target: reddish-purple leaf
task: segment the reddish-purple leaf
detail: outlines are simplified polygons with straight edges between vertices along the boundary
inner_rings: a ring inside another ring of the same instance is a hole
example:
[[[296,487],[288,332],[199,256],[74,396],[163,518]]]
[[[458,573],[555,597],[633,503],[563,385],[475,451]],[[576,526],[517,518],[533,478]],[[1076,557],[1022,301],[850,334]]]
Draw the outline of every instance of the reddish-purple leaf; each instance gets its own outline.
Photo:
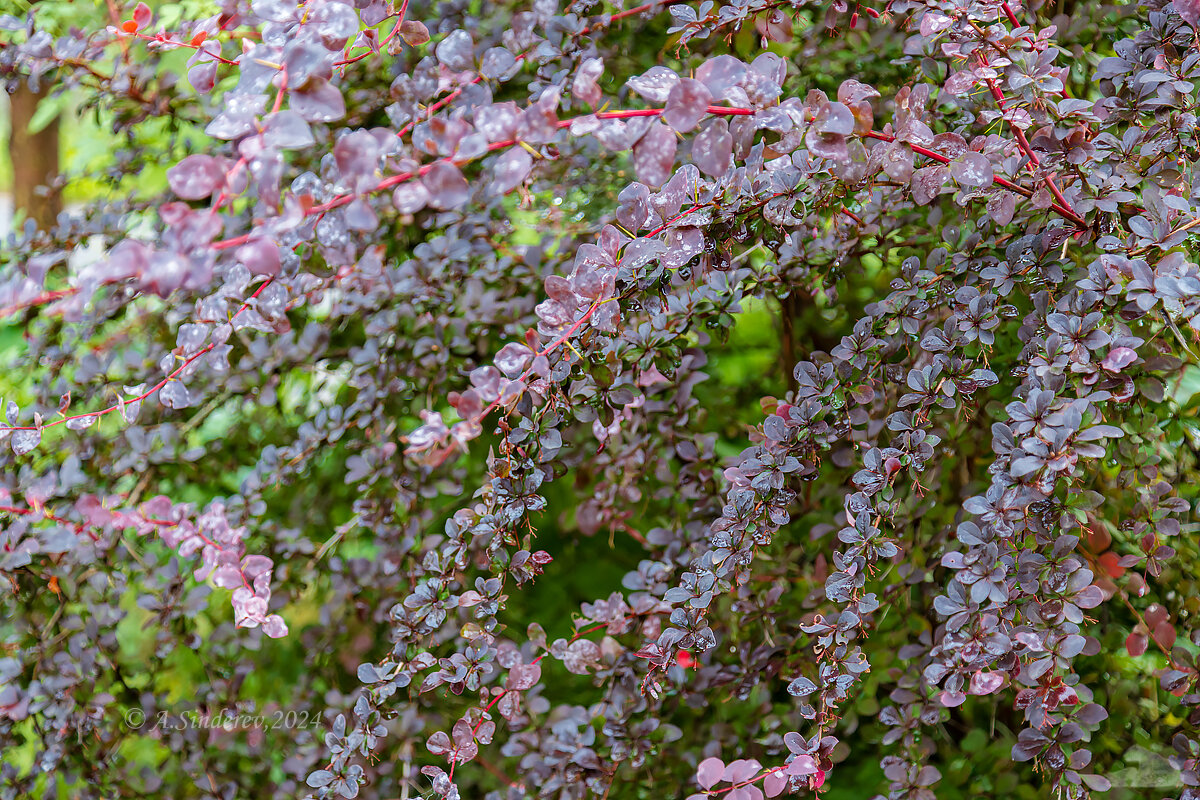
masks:
[[[453,745],[448,734],[443,731],[436,731],[427,740],[426,745],[430,752],[435,755],[439,755],[447,753],[453,749]]]
[[[990,161],[983,155],[979,153],[968,151],[948,164],[949,173],[960,185],[977,188],[991,185],[993,178],[993,171]]]
[[[662,116],[663,120],[675,130],[682,133],[690,132],[707,113],[707,107],[712,102],[712,97],[705,85],[694,79],[686,78],[681,80],[672,87],[668,95]]]
[[[992,195],[988,200],[986,206],[987,212],[997,224],[1003,226],[1008,224],[1014,216],[1016,204],[1014,195],[1006,190]]]
[[[781,795],[788,783],[788,777],[784,771],[778,771],[768,774],[763,781],[763,788],[765,796],[769,798],[773,798]]]
[[[510,670],[507,685],[508,690],[525,691],[536,685],[541,675],[541,669],[539,663],[514,665]]]
[[[221,160],[212,156],[200,154],[194,154],[188,156],[167,171],[168,183],[177,196],[187,200],[197,200],[209,197],[225,182],[225,170]]]
[[[667,181],[673,171],[677,146],[676,135],[670,128],[655,119],[646,133],[633,148],[633,162],[639,180],[651,187],[658,187]]]
[[[1000,672],[985,672],[981,671],[973,674],[971,679],[969,693],[975,695],[984,695],[991,694],[999,689],[1004,683],[1004,674]]]
[[[911,185],[914,201],[919,205],[927,205],[938,196],[948,177],[948,172],[946,167],[941,164],[917,169],[913,174]]]
[[[414,180],[399,184],[393,194],[393,203],[397,210],[404,214],[412,214],[424,208],[429,203],[430,194],[423,183]]]
[[[1128,347],[1120,346],[1112,349],[1104,358],[1101,365],[1107,371],[1116,373],[1121,371],[1136,361],[1138,357],[1136,351]]]
[[[1164,648],[1171,648],[1174,644],[1177,638],[1177,632],[1175,627],[1167,620],[1163,620],[1154,625],[1153,631],[1155,640]]]
[[[152,9],[144,2],[139,2],[135,7],[132,17],[139,30],[143,30],[150,25],[152,18]]]
[[[302,118],[311,122],[333,122],[345,116],[345,103],[341,90],[321,76],[310,80],[302,89],[288,93],[290,108],[298,113]]]
[[[739,783],[750,779],[756,776],[761,769],[759,762],[753,759],[737,759],[726,765],[721,780],[732,783]]]
[[[1173,5],[1176,11],[1186,23],[1194,28],[1200,27],[1200,0],[1173,0]]]
[[[641,75],[627,80],[629,86],[646,100],[656,103],[665,103],[671,90],[680,80],[678,75],[668,68],[661,66],[654,66]]]
[[[732,162],[732,153],[733,141],[727,121],[721,117],[706,123],[692,141],[692,160],[702,173],[711,177],[719,177],[725,174]]]
[[[27,454],[36,448],[40,444],[42,437],[41,429],[32,429],[28,430],[14,430],[11,435],[10,445],[12,450],[15,455],[20,456]]]
[[[533,166],[533,160],[531,156],[525,149],[517,147],[507,151],[498,158],[493,169],[493,179],[490,190],[501,195],[511,191],[525,180]]]
[[[281,262],[278,245],[267,239],[261,238],[252,240],[241,247],[237,251],[237,258],[251,273],[257,275],[274,276],[280,274]]]
[[[812,775],[818,772],[818,767],[814,757],[807,755],[797,755],[787,766],[786,771],[788,775],[795,776],[799,776]]]
[[[707,790],[719,782],[725,769],[725,765],[721,759],[714,757],[710,757],[700,762],[697,769],[697,780],[701,787]]]
[[[576,72],[572,85],[572,95],[582,102],[592,106],[598,106],[603,96],[598,81],[603,72],[603,60],[599,58],[589,58],[582,62]]]
[[[428,203],[431,207],[442,210],[454,209],[464,204],[470,197],[468,184],[457,166],[447,161],[439,161],[434,163],[422,180],[429,196]]]
[[[459,28],[451,31],[435,48],[435,53],[439,61],[451,70],[460,71],[470,69],[473,65],[473,44],[470,34],[464,30]]]
[[[522,112],[517,122],[516,138],[529,143],[544,144],[553,141],[559,130],[556,110],[560,96],[556,90],[551,89],[544,92],[538,101]]]
[[[882,159],[882,165],[885,172],[892,179],[906,184],[913,176],[914,159],[912,150],[902,142],[893,142],[883,146]]]

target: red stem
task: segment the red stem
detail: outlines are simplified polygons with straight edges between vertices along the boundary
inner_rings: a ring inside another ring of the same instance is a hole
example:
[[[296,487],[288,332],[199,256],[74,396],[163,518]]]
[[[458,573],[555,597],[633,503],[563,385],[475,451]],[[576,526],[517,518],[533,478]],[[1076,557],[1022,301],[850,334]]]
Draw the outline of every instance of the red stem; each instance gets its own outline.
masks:
[[[0,319],[25,308],[36,306],[55,301],[64,297],[70,296],[78,292],[78,288],[73,287],[67,289],[45,292],[33,298],[13,304],[4,308],[0,308]]]
[[[46,511],[43,507],[42,512],[45,518],[74,528],[77,534],[85,531],[85,528],[82,524],[72,522],[64,518]],[[0,506],[0,512],[6,512],[18,515],[31,515],[35,513],[35,509],[25,509],[9,506]],[[86,530],[90,538],[94,541],[99,541],[99,536],[90,530]]]
[[[1007,1],[1001,3],[1002,9],[1012,25],[1018,28],[1023,27],[1015,15]]]
[[[1086,222],[1070,209],[1057,203],[1050,205],[1051,209],[1080,228],[1086,228]],[[948,163],[951,159],[937,152],[916,144],[905,142],[913,151],[944,164]],[[992,180],[995,184],[1026,197],[1032,195],[1028,190],[1001,177],[995,175]],[[872,138],[887,142],[895,141],[895,137],[876,131],[869,131],[866,136]]]
[[[1033,172],[1041,168],[1041,160],[1030,145],[1024,131],[1018,126],[1012,125],[1020,148],[1030,160],[1031,164],[1030,168]],[[1046,175],[1043,179],[1048,189],[1057,201],[1060,206],[1071,211],[1072,215],[1078,216],[1050,176]],[[1007,108],[1004,96],[994,80],[989,78],[986,82],[1001,111],[1006,112]],[[984,67],[988,66],[988,61],[985,55],[980,51],[979,57]]]
[[[396,24],[390,32],[380,43],[381,47],[386,46],[400,31],[405,18],[409,0],[404,0],[397,16]],[[367,51],[354,57],[350,57],[334,63],[333,67],[343,66],[360,61],[372,54],[372,50],[368,49]]]
[[[150,42],[190,48],[196,50],[201,50],[204,43],[197,45],[187,41],[170,39],[168,34],[149,35],[139,31],[131,34],[125,34]],[[220,62],[229,65],[238,66],[239,62],[227,59],[216,53],[206,50],[203,51],[208,55]]]
[[[664,8],[687,0],[666,0],[662,2],[652,2],[616,13],[609,17],[608,25],[626,18],[657,8]],[[453,90],[449,95],[430,106],[426,111],[429,117],[462,94],[462,87]],[[595,31],[600,25],[584,27],[574,37],[584,36]],[[402,137],[416,124],[411,122],[401,128],[397,135]],[[523,61],[530,55],[530,51],[516,55],[516,61]],[[483,81],[483,75],[478,75],[467,84],[474,85]]]
[[[603,301],[597,301],[592,303],[581,317],[577,320],[557,339],[534,355],[534,359],[548,354],[564,343],[588,321]],[[659,234],[684,217],[704,207],[705,204],[696,204],[691,207],[679,213],[653,230],[638,238],[649,238]],[[494,410],[501,404],[499,397],[487,406],[472,420],[472,424],[479,425]],[[440,452],[435,460],[435,465],[440,465],[453,450],[453,444],[447,446]],[[533,369],[532,365],[514,380],[523,381],[531,375]]]
[[[178,367],[152,388],[135,398],[125,401],[125,403],[139,402],[146,399],[158,391],[178,375],[191,364],[217,347],[215,343],[211,343],[187,359]],[[123,404],[118,403],[99,411],[65,417],[53,421],[40,426],[43,430],[61,425],[71,420],[92,417],[99,417],[113,412],[121,408]],[[271,278],[264,282],[242,305],[230,318],[230,322],[249,307],[250,303],[274,280]],[[38,426],[22,426],[10,427],[0,427],[0,431],[38,430]]]
[[[436,164],[444,162],[459,166],[467,165],[474,159],[446,157],[422,166],[417,170],[389,176],[363,194],[368,194],[386,190],[425,174]],[[663,109],[636,109],[601,112],[594,116],[601,118],[620,118],[654,116],[662,115]],[[310,208],[305,212],[305,216],[319,214],[350,203],[358,194],[345,194]],[[710,105],[707,110],[709,114],[729,116],[754,114],[754,110],[716,105]],[[245,234],[216,242],[210,245],[213,249],[221,250],[241,245],[251,238],[251,234]],[[490,144],[488,148],[489,153],[521,144],[518,138]],[[568,128],[574,121],[593,115],[584,115],[558,122],[558,129]]]

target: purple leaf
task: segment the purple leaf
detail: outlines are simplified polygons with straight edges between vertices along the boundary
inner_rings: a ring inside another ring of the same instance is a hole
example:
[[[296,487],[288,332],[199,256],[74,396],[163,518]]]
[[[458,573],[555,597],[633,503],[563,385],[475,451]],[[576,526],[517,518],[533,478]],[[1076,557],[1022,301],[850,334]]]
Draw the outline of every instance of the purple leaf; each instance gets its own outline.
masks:
[[[639,180],[651,187],[658,187],[667,181],[673,170],[677,146],[676,135],[670,128],[656,120],[651,125],[649,129],[633,148],[633,162]]]
[[[840,102],[829,102],[821,105],[813,124],[813,129],[822,134],[831,134],[843,136],[847,136],[855,132],[855,119],[849,108]]]
[[[508,681],[506,687],[511,690],[518,691],[525,691],[536,685],[541,675],[540,664],[517,664],[510,669]]]
[[[40,443],[42,438],[42,434],[40,429],[23,429],[13,431],[11,438],[10,445],[13,452],[16,456],[22,456],[34,450]]]
[[[682,133],[690,132],[707,113],[707,109],[713,98],[706,87],[697,80],[685,78],[676,83],[670,90],[662,116],[663,120],[675,130]]]
[[[795,776],[799,776],[812,775],[818,773],[818,767],[816,762],[812,756],[806,755],[797,755],[793,759],[787,766],[786,771],[788,775]]]
[[[273,566],[272,560],[266,556],[258,555],[249,555],[244,558],[241,565],[241,571],[248,580],[252,581],[257,577],[271,570]]]
[[[533,351],[524,345],[515,343],[508,343],[498,352],[495,358],[495,364],[508,378],[513,379],[519,377],[533,358]]]
[[[453,749],[453,745],[448,734],[443,731],[437,731],[428,738],[426,745],[429,751],[435,755],[441,755],[449,752]]]
[[[572,84],[572,95],[580,101],[594,107],[598,105],[602,98],[602,91],[597,82],[603,73],[603,60],[599,58],[590,58],[584,60],[579,66]]]
[[[702,173],[711,177],[719,177],[724,175],[731,165],[733,141],[727,121],[721,117],[709,121],[692,140],[692,160]]]
[[[243,586],[242,572],[235,566],[222,566],[213,572],[212,577],[214,584],[221,588],[232,589]]]
[[[263,142],[268,147],[275,147],[283,149],[300,149],[312,145],[315,141],[307,122],[295,110],[285,109],[268,115],[263,122]]]
[[[990,185],[993,180],[993,171],[990,161],[983,155],[969,150],[948,164],[949,173],[960,185],[977,188]]]
[[[975,673],[971,679],[970,688],[969,693],[975,695],[988,695],[998,690],[1004,684],[1004,677],[1003,673],[997,672],[985,672],[981,671]]]
[[[462,71],[469,69],[473,66],[473,44],[470,34],[460,28],[454,30],[436,46],[435,53],[439,61],[451,70]]]
[[[409,181],[398,185],[393,194],[393,203],[397,210],[403,214],[412,214],[422,209],[429,203],[430,195],[424,184],[419,181]]]
[[[700,762],[697,769],[697,780],[701,787],[707,790],[711,788],[719,782],[725,769],[725,765],[721,759],[714,757],[710,757]]]
[[[345,103],[340,90],[324,78],[315,78],[301,90],[289,92],[289,102],[291,109],[298,113],[302,118],[311,122],[333,122],[345,116]]]
[[[999,226],[1007,225],[1013,218],[1016,206],[1015,198],[1010,191],[1000,191],[990,197],[986,205],[987,212]]]
[[[552,142],[556,136],[559,129],[556,111],[559,98],[558,92],[554,90],[546,90],[538,101],[525,110],[520,116],[517,123],[516,137],[523,141],[535,144],[543,144]]]
[[[474,113],[474,122],[477,131],[485,136],[492,143],[512,140],[517,136],[517,124],[521,114],[515,103],[506,102],[492,105],[486,105],[476,109]]]
[[[335,144],[333,150],[334,158],[338,168],[344,177],[352,177],[360,175],[370,175],[376,170],[379,154],[379,144],[369,131],[357,130],[342,136]]]
[[[1136,361],[1138,357],[1136,351],[1128,347],[1114,347],[1104,358],[1101,365],[1104,369],[1117,374]]]
[[[722,776],[722,780],[732,783],[739,783],[748,780],[757,775],[762,766],[756,760],[750,759],[738,759],[731,762],[726,766]]]
[[[429,195],[428,203],[431,207],[442,210],[450,210],[465,204],[469,197],[469,187],[459,168],[448,161],[440,161],[434,163],[422,180]]]
[[[191,405],[193,401],[186,387],[179,380],[171,380],[159,391],[159,397],[163,404],[170,408],[177,409],[185,408]]]
[[[914,172],[911,184],[914,201],[919,205],[927,205],[940,194],[948,176],[948,169],[941,164],[918,169]]]
[[[523,148],[515,147],[502,154],[497,160],[493,169],[494,176],[490,189],[497,194],[505,194],[524,182],[532,167],[533,160],[530,154]]]
[[[568,646],[562,660],[567,670],[575,674],[588,674],[590,668],[600,660],[601,652],[598,644],[586,639],[581,639]]]
[[[175,194],[186,200],[197,200],[209,197],[225,182],[225,170],[221,161],[213,156],[195,154],[188,156],[167,171],[168,183]]]
[[[665,103],[672,89],[680,80],[678,75],[668,68],[661,66],[654,66],[641,75],[630,79],[627,82],[630,87],[645,99],[654,103]]]
[[[914,162],[912,150],[903,143],[897,141],[883,146],[882,159],[882,166],[886,174],[892,179],[905,184],[912,178]]]
[[[511,51],[503,47],[491,47],[484,54],[480,60],[480,75],[490,80],[509,80],[519,67],[519,63]]]
[[[261,238],[251,240],[237,250],[237,258],[253,275],[274,276],[280,274],[281,262],[278,246],[270,240]]]
[[[1200,0],[1173,0],[1173,5],[1176,11],[1186,23],[1196,29],[1200,20]]]

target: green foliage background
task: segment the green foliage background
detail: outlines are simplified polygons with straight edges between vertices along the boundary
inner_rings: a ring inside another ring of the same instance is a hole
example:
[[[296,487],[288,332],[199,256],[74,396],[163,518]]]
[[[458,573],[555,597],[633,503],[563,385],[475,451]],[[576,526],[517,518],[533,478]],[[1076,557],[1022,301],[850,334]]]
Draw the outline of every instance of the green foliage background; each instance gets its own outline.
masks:
[[[726,342],[710,350],[709,380],[696,388],[720,452],[732,457],[745,446],[748,427],[761,419],[763,398],[784,396],[789,372],[783,341],[785,308],[800,353],[834,330],[840,336],[865,304],[882,294],[905,253],[897,242],[882,241],[855,264],[842,265],[846,278],[836,312],[817,298],[797,303],[767,295],[750,302]],[[199,503],[234,493],[265,445],[284,442],[310,416],[315,396],[346,396],[338,375],[319,365],[282,374],[274,406],[241,406],[239,398],[220,395],[194,413],[186,428],[188,438],[207,453],[203,463],[157,463],[147,475],[113,476],[114,491],[125,491],[147,478],[146,497],[159,492]],[[135,135],[163,159],[130,165],[120,161],[124,135],[113,134],[115,113],[101,97],[72,92],[47,99],[47,112],[61,112],[67,202],[78,203],[128,196],[153,197],[165,188],[165,165],[203,140],[202,134],[185,122],[140,124]],[[1099,608],[1102,619],[1092,632],[1103,640],[1100,654],[1080,660],[1082,676],[1112,716],[1094,747],[1118,769],[1147,770],[1180,721],[1176,702],[1158,692],[1154,673],[1167,663],[1154,649],[1134,659],[1125,652],[1123,641],[1136,620],[1114,601]],[[637,564],[642,548],[623,534],[582,537],[573,519],[578,497],[568,481],[549,487],[550,506],[538,525],[539,544],[556,558],[533,588],[512,597],[513,619],[547,619],[550,637],[569,635],[571,610],[619,588],[622,575]],[[982,796],[1032,798],[1040,794],[1009,756],[1014,734],[1010,716],[970,702],[952,713],[942,734],[959,749],[939,756],[944,777],[937,794],[949,800]],[[312,542],[332,544],[322,558],[369,558],[377,554],[368,532],[350,532],[343,541],[335,531],[353,517],[354,492],[340,473],[347,453],[333,448],[300,480],[276,489],[265,514],[298,528]],[[875,84],[886,96],[907,81],[910,69],[893,66],[900,40],[870,40],[864,33],[848,32],[851,42],[800,32],[793,43],[771,45],[830,95],[847,76]],[[128,691],[151,687],[182,698],[204,673],[232,669],[243,654],[177,650],[161,662],[155,655],[153,634],[131,591],[122,630],[119,668]],[[859,748],[850,749],[825,795],[833,800],[858,800],[874,792],[882,780],[876,757],[883,728],[874,719],[889,688],[888,664],[869,675],[847,719]],[[298,637],[264,641],[254,669],[240,686],[238,701],[257,708],[289,707],[290,691],[306,661]],[[22,335],[27,325],[54,326],[55,322],[18,316],[0,325],[0,397],[29,402],[45,377],[29,365]],[[792,703],[790,696],[758,686],[748,695],[713,707],[679,711],[674,718],[716,730],[754,728],[757,707]],[[1158,585],[1172,588],[1162,600],[1183,615],[1200,614],[1200,554],[1193,531],[1180,540],[1180,555]],[[1172,432],[1177,448],[1190,452],[1199,436],[1200,372],[1192,368],[1172,391],[1178,413]],[[603,215],[629,177],[615,172],[603,197],[535,197],[535,208],[557,207],[560,220]],[[634,74],[672,55],[656,46],[666,35],[630,37],[626,64],[614,64],[610,74]],[[121,747],[120,758],[156,772],[170,762],[169,749],[149,736],[131,735]],[[318,621],[327,585],[305,586],[284,613],[294,632]],[[913,639],[933,624],[926,610],[908,607],[903,597],[881,622],[879,637],[905,629]],[[315,656],[327,690],[354,691],[356,658],[332,653]],[[83,3],[49,0],[38,4],[46,15],[79,25],[81,9],[101,20],[103,11]],[[1081,51],[1072,74],[1076,96],[1087,95],[1090,70],[1107,51]],[[262,749],[274,762],[247,757],[243,769],[275,781],[286,753]],[[931,498],[920,524],[931,529],[951,524],[957,509]],[[194,15],[205,3],[154,3],[156,19],[167,21]],[[514,241],[543,222],[541,212],[520,208],[513,198]],[[200,629],[225,621],[230,612],[225,592],[215,591]],[[131,328],[137,335],[167,339],[169,332],[147,315]],[[150,562],[170,557],[157,541],[128,542]],[[810,578],[789,587],[799,608],[821,584]],[[27,770],[32,750],[19,748],[0,754],[0,760]],[[770,633],[750,621],[733,638],[743,641],[769,640]],[[829,520],[817,509],[792,524],[800,532]],[[729,43],[735,54],[758,47],[749,29]],[[1115,788],[1112,798],[1159,796],[1161,790]],[[366,655],[379,631],[364,623],[359,644]],[[811,576],[821,546],[816,546],[799,574]],[[0,187],[8,187],[12,166],[0,159]],[[362,340],[362,330],[339,330],[347,345]],[[113,331],[104,328],[79,347],[97,344]],[[1003,382],[986,402],[1006,403]],[[495,780],[481,771],[480,789],[494,788]],[[981,454],[987,447],[987,431],[980,430],[976,441]],[[79,397],[75,402],[89,408],[104,399]],[[558,680],[554,691],[569,694],[573,684]],[[398,421],[403,430],[418,425],[413,416]],[[1193,500],[1200,475],[1189,476]],[[910,553],[919,570],[926,554]],[[637,520],[639,530],[653,526],[655,520]],[[61,428],[47,438],[72,435]],[[502,342],[485,343],[492,353]],[[487,438],[474,446],[486,452]]]

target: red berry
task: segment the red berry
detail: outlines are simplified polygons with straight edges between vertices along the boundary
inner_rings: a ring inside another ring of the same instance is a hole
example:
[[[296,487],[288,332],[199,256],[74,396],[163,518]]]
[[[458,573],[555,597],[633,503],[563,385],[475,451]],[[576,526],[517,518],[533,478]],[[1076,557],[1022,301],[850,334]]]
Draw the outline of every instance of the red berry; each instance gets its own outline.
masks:
[[[1098,562],[1108,574],[1111,578],[1119,578],[1124,574],[1125,569],[1120,563],[1120,556],[1112,550],[1104,553],[1099,557]]]
[[[138,29],[137,23],[132,20],[128,20],[122,23],[121,28],[124,32],[131,33],[136,33]]]
[[[192,46],[199,47],[206,39],[207,35],[205,31],[200,31],[191,38],[190,43]]]

